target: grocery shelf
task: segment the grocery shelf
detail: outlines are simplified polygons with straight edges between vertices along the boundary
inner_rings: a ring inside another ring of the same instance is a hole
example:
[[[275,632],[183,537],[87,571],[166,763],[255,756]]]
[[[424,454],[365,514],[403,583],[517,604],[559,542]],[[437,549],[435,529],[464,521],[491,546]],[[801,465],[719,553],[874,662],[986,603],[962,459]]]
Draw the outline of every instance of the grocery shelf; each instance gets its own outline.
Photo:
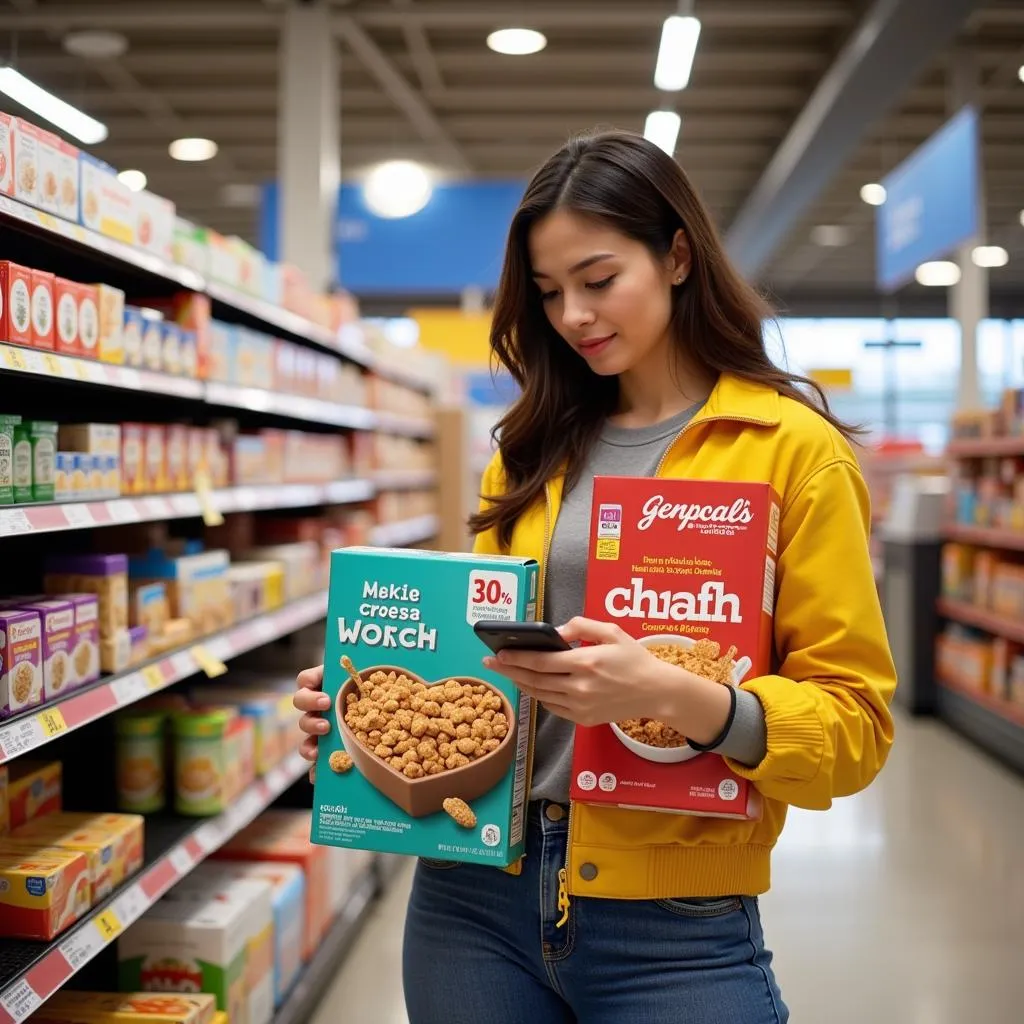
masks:
[[[393,434],[423,439],[432,438],[436,432],[435,424],[431,421],[387,412],[380,411],[375,413],[377,429],[385,433]]]
[[[1024,773],[1024,708],[985,694],[962,687],[950,680],[939,678],[936,693],[937,708],[942,719],[987,751]]]
[[[955,458],[986,458],[1016,456],[1024,456],[1024,435],[1013,436],[969,439],[962,439],[951,441],[946,448],[946,455]]]
[[[327,934],[321,941],[313,958],[305,967],[300,977],[285,1001],[275,1013],[272,1024],[306,1024],[327,990],[337,977],[338,966],[356,938],[378,890],[378,879],[372,867],[361,875],[354,884],[346,905]]]
[[[1024,643],[1024,620],[1014,619],[976,606],[970,603],[941,597],[937,603],[937,610],[941,616],[1020,643]]]
[[[297,753],[291,755],[279,766],[247,788],[225,813],[211,819],[151,818],[146,821],[146,868],[95,908],[69,932],[50,943],[0,939],[0,1024],[19,1024],[122,933],[200,862],[235,836],[307,772],[308,766]]]
[[[372,410],[360,407],[338,404],[324,400],[214,382],[207,382],[204,386],[204,398],[207,403],[259,412],[266,412],[316,423],[363,430],[373,429],[376,425],[376,415]]]
[[[32,709],[0,724],[0,764],[40,748],[60,736],[104,717],[202,671],[203,664],[210,656],[224,662],[323,619],[326,613],[327,592],[320,592],[292,602],[277,610],[254,618],[155,659],[141,667],[103,679],[89,687],[75,691],[60,701]]]
[[[30,534],[60,532],[100,526],[152,522],[203,515],[202,503],[196,494],[182,494],[121,498],[79,503],[74,502],[0,507],[0,538]],[[377,487],[372,480],[359,478],[323,484],[290,484],[227,488],[211,492],[211,506],[221,513],[297,508],[362,502],[373,498]]]
[[[944,530],[944,535],[948,540],[985,547],[1024,551],[1024,530],[1015,530],[1006,528],[990,527],[978,527],[959,524],[949,524]]]
[[[412,470],[408,471],[381,471],[374,474],[373,479],[375,485],[378,490],[404,490],[429,489],[436,486],[438,477],[436,472],[432,470]]]
[[[435,537],[439,528],[439,518],[435,515],[428,515],[377,526],[372,532],[372,543],[376,546],[397,548],[425,541]]]

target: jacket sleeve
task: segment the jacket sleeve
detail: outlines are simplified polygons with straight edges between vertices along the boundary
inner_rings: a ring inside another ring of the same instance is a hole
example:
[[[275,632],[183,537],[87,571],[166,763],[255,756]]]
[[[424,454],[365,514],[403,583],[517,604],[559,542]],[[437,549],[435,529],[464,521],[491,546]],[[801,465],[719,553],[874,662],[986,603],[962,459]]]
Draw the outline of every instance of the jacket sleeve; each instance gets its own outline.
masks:
[[[841,455],[813,472],[783,508],[777,573],[775,640],[779,672],[744,682],[742,688],[758,696],[764,709],[767,729],[767,755],[754,769],[727,759],[734,772],[753,781],[764,796],[808,809],[827,809],[833,799],[863,790],[882,769],[893,739],[893,723],[889,707],[897,683],[875,584],[868,546],[870,515],[867,488],[857,466]]]
[[[487,508],[489,498],[501,492],[503,473],[499,454],[495,453],[485,470],[481,481],[479,509]],[[497,529],[493,527],[475,536],[472,549],[474,553],[487,555],[508,553],[500,542]]]

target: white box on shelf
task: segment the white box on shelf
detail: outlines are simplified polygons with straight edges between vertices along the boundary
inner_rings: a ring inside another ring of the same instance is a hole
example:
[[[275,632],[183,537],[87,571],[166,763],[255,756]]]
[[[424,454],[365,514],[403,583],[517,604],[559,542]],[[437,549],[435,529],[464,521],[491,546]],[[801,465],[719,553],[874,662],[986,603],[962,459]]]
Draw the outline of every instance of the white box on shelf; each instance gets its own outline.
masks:
[[[80,174],[80,223],[85,227],[104,235],[129,244],[136,244],[136,195],[118,180],[116,172],[111,166],[83,151],[79,156]]]
[[[141,191],[135,195],[137,215],[136,241],[140,247],[169,262],[173,260],[174,252],[175,204],[171,201],[147,191]]]

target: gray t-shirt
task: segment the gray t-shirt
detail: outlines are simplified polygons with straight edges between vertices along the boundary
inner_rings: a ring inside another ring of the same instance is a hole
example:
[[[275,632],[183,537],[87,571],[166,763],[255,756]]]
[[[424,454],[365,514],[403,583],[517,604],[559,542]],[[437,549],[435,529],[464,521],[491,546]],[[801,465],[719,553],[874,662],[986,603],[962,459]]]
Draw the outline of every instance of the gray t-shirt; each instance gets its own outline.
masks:
[[[550,545],[544,608],[544,620],[558,626],[583,612],[589,545],[594,476],[653,476],[670,443],[700,409],[699,404],[648,428],[624,428],[606,424],[588,459],[576,485],[564,495]],[[541,799],[568,803],[574,724],[538,707],[531,800]],[[763,758],[766,747],[764,711],[755,695],[741,693],[733,728],[718,750],[755,766]]]

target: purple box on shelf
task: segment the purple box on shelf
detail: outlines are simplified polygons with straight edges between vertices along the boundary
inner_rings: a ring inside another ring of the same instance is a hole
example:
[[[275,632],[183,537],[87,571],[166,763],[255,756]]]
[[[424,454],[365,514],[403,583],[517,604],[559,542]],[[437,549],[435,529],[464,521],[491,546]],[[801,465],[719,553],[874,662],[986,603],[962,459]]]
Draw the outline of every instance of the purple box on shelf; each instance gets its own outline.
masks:
[[[123,554],[102,554],[98,555],[53,556],[46,562],[45,588],[48,594],[87,593],[97,594],[99,602],[99,630],[101,638],[114,638],[128,626],[128,557]]]
[[[61,599],[70,602],[74,608],[75,620],[71,659],[77,685],[82,686],[96,681],[100,675],[99,652],[99,602],[96,594],[61,594]]]
[[[40,616],[35,612],[9,608],[0,610],[0,718],[9,716],[41,703],[43,698],[43,679],[41,649],[41,629]]]
[[[130,664],[135,665],[143,661],[148,657],[149,645],[149,630],[147,625],[139,625],[129,629],[130,645]]]
[[[75,688],[78,684],[72,660],[75,626],[75,606],[66,598],[49,598],[19,605],[19,610],[37,613],[40,619],[40,639],[43,681],[43,701],[54,701]]]

